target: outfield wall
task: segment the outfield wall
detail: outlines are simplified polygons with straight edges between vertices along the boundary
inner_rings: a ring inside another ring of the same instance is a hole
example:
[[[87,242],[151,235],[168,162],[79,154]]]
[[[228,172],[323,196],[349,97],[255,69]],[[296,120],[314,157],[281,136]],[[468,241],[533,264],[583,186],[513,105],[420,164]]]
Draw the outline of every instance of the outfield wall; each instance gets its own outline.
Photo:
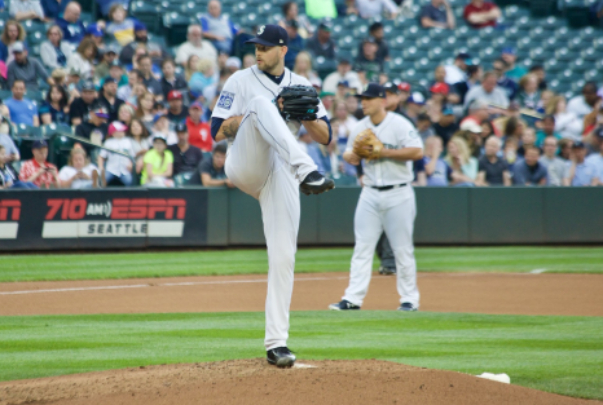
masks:
[[[260,207],[254,199],[237,190],[194,188],[164,189],[114,189],[103,190],[70,190],[4,191],[0,193],[0,251],[71,249],[109,249],[153,247],[256,246],[264,244]],[[508,244],[603,243],[603,188],[527,188],[416,188],[418,210],[415,233],[416,244]],[[360,187],[341,187],[331,192],[317,196],[301,196],[302,210],[299,239],[300,245],[353,245],[353,215],[360,191]]]

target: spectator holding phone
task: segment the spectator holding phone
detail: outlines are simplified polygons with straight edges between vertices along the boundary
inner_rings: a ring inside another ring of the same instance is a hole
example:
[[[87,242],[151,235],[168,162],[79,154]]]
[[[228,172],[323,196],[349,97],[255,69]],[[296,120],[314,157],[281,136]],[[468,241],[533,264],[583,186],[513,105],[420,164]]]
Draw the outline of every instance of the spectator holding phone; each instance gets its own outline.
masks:
[[[71,151],[67,165],[61,168],[58,175],[61,187],[64,188],[78,189],[89,188],[96,188],[98,185],[99,172],[97,167],[88,161],[86,152],[81,146],[76,145]]]
[[[47,161],[48,153],[48,143],[44,140],[36,140],[33,144],[32,149],[33,159],[24,162],[20,172],[19,179],[24,182],[30,182],[41,188],[58,188],[60,184],[57,167],[53,164]]]

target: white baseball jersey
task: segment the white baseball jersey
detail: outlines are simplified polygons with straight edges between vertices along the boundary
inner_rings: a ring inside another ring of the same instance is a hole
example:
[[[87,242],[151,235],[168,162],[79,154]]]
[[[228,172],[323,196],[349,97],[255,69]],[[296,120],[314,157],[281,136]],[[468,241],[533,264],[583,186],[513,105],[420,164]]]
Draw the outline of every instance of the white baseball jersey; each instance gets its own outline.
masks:
[[[284,76],[280,84],[276,84],[259,69],[255,65],[244,70],[238,71],[231,76],[225,84],[213,112],[212,117],[226,119],[234,116],[243,115],[247,109],[249,101],[255,97],[260,96],[264,96],[276,104],[276,99],[282,88],[297,85],[311,86],[311,83],[305,78],[296,74],[285,67]],[[293,135],[297,136],[299,130],[302,124],[298,121],[291,121],[286,123]],[[319,105],[319,110],[317,114],[318,118],[326,117],[327,113],[321,101]]]
[[[422,140],[413,124],[407,119],[398,114],[394,113],[388,112],[385,118],[379,125],[375,126],[370,119],[370,117],[366,117],[360,121],[352,130],[346,147],[346,151],[353,151],[354,142],[359,133],[366,129],[371,129],[387,149],[416,148],[423,148]],[[364,169],[365,178],[363,183],[368,186],[385,186],[396,185],[402,183],[411,183],[414,178],[412,161],[402,161],[390,159],[367,160]]]

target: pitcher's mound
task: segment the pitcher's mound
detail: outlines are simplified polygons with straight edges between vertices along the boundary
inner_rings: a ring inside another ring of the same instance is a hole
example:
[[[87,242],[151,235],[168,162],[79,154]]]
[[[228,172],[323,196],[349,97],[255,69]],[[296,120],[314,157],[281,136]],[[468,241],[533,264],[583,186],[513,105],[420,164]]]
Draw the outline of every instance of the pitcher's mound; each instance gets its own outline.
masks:
[[[255,359],[208,363],[153,366],[40,379],[0,383],[0,404],[43,404],[94,405],[217,404],[333,404],[338,405],[397,404],[488,405],[509,404],[551,405],[562,404],[590,404],[594,402],[551,394],[535,390],[482,379],[461,373],[420,368],[384,361],[298,361],[298,368],[280,369],[268,365],[264,359]]]

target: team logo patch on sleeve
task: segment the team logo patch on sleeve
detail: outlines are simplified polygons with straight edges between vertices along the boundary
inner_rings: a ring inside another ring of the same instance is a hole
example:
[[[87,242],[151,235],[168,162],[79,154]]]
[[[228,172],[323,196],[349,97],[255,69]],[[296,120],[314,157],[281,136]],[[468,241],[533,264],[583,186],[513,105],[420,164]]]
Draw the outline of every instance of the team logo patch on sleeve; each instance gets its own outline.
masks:
[[[232,106],[235,95],[235,94],[230,92],[224,91],[223,90],[218,101],[218,107],[221,108],[229,110]]]

